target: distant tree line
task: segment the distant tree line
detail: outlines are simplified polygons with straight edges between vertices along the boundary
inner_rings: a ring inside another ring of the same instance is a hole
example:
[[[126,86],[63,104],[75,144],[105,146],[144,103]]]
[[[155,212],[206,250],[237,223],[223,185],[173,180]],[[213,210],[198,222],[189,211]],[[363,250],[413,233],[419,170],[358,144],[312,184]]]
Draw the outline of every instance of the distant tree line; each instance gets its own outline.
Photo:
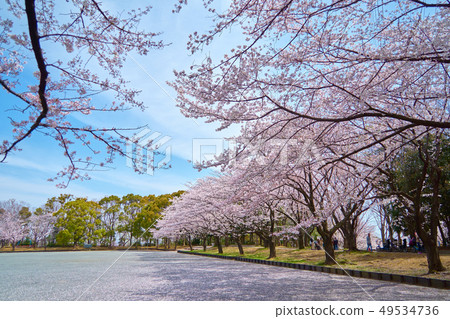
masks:
[[[161,211],[171,204],[172,199],[181,195],[184,191],[179,191],[171,194],[142,196],[130,194],[120,197],[113,195],[105,197],[97,201],[80,198],[67,194],[49,198],[44,206],[32,210],[28,204],[12,199],[0,202],[0,248],[10,244],[14,251],[17,245],[30,245],[34,247],[63,246],[73,246],[88,245],[109,247],[131,245],[150,245],[152,241],[152,234],[150,230],[160,216]]]

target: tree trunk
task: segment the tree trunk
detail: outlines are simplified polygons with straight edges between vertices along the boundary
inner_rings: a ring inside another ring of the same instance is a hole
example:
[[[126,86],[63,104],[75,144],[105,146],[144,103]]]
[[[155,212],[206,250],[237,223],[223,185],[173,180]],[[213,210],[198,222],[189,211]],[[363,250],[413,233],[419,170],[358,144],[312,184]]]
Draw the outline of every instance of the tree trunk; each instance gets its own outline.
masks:
[[[229,247],[230,243],[229,237],[227,235],[225,238],[225,242],[224,243],[225,247]]]
[[[317,230],[321,236],[323,241],[323,247],[325,251],[325,264],[328,265],[332,265],[336,264],[335,259],[335,254],[332,239],[334,232],[330,232],[327,222],[326,221],[321,223],[321,225],[317,227]]]
[[[206,235],[203,239],[203,251],[206,251],[207,245],[207,239]]]
[[[241,241],[239,237],[236,237],[235,240],[238,247],[239,253],[240,255],[244,255],[244,252],[243,247]]]
[[[350,251],[358,251],[357,244],[357,238],[355,233],[353,232],[348,232],[342,231],[342,233],[344,236],[344,248],[349,250]]]
[[[432,175],[431,173],[433,188],[433,192],[431,209],[430,224],[430,234],[425,233],[422,226],[422,232],[423,236],[419,233],[425,248],[426,249],[428,266],[429,273],[446,270],[441,261],[437,245],[437,236],[439,220],[440,194],[439,189],[440,191],[441,170],[435,162],[434,165],[431,165],[432,169]]]
[[[348,250],[351,251],[358,251],[357,244],[357,239],[355,235],[356,234],[352,234],[352,236],[348,238]]]
[[[441,261],[438,249],[436,245],[436,243],[433,243],[428,241],[426,242],[422,240],[425,248],[426,250],[428,267],[429,273],[432,273],[445,270],[445,269]]]
[[[298,236],[297,239],[297,245],[299,250],[305,248],[305,245],[303,233],[304,232],[300,231]]]
[[[325,251],[326,256],[325,257],[325,264],[328,265],[332,265],[336,263],[335,260],[335,254],[332,240],[332,236],[324,235],[326,236],[322,236],[323,242],[323,247]]]
[[[343,235],[344,241],[344,249],[348,249],[350,251],[357,251],[357,238],[355,226],[357,224],[355,220],[346,220],[340,228],[341,234]]]
[[[385,227],[384,220],[382,216],[380,216],[380,221],[381,219],[380,224],[381,222],[380,228],[381,238],[381,242],[384,243],[385,241]]]
[[[269,255],[268,259],[275,258],[276,256],[276,247],[275,242],[272,238],[271,236],[270,239],[268,241],[269,251]]]
[[[190,251],[193,251],[192,243],[190,234],[188,237],[188,242],[190,249]]]
[[[223,254],[223,250],[220,237],[219,236],[215,236],[215,241],[218,251],[219,254]]]
[[[113,236],[110,236],[109,241],[109,248],[112,248],[113,246]]]

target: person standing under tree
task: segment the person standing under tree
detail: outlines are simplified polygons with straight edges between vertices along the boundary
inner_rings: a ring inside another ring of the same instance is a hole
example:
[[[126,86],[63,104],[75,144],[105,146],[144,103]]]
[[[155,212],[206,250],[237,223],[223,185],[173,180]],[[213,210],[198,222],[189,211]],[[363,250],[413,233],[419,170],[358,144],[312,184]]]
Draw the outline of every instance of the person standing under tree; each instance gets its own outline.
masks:
[[[369,232],[368,234],[367,237],[367,249],[368,251],[372,251],[371,237]]]
[[[333,241],[334,250],[338,250],[338,242],[339,244],[338,239],[334,238]]]

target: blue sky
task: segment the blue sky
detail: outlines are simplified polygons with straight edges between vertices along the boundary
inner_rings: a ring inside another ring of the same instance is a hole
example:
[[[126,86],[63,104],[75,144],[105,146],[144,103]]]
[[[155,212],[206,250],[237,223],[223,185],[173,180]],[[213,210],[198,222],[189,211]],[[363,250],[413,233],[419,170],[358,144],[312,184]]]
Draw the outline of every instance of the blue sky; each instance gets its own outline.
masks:
[[[185,118],[174,104],[175,93],[165,82],[173,79],[173,70],[188,69],[193,62],[200,61],[207,55],[219,56],[239,40],[240,36],[233,33],[224,34],[216,44],[195,56],[190,56],[185,48],[189,33],[196,31],[207,31],[213,24],[210,14],[203,7],[200,1],[192,1],[178,14],[171,13],[175,1],[151,1],[153,9],[148,17],[141,23],[141,27],[154,32],[163,32],[160,38],[171,45],[162,50],[152,51],[146,56],[131,55],[123,71],[124,77],[130,81],[130,86],[142,90],[140,98],[148,108],[143,112],[137,110],[105,117],[101,114],[77,119],[85,123],[100,126],[109,126],[111,122],[116,122],[122,127],[134,127],[145,125],[152,131],[171,138],[163,147],[171,146],[171,168],[155,170],[153,175],[135,173],[133,169],[126,166],[126,158],[118,157],[110,170],[90,174],[91,180],[82,182],[72,181],[66,189],[57,188],[54,183],[46,181],[55,176],[59,170],[68,164],[61,150],[54,141],[35,133],[20,145],[21,151],[8,156],[7,163],[0,164],[0,201],[12,198],[26,202],[35,207],[42,205],[50,197],[63,193],[68,193],[93,199],[99,199],[104,196],[113,194],[121,196],[130,193],[145,195],[167,193],[186,188],[185,184],[211,173],[207,171],[198,172],[189,162],[193,157],[193,139],[201,139],[203,155],[215,151],[214,147],[205,146],[215,143],[217,139],[238,134],[237,126],[222,132],[215,132],[216,125],[204,123],[200,120]],[[8,118],[12,114],[8,110],[16,101],[1,89],[0,94],[0,135],[2,140],[8,137],[11,129]],[[146,1],[114,1],[103,1],[104,5],[112,9],[119,5],[121,10],[125,2],[130,8],[150,3]],[[108,103],[113,100],[112,95],[104,94],[101,98],[101,102]],[[1,1],[1,15],[5,14],[5,3]],[[55,55],[64,53],[62,51],[50,53]],[[34,81],[31,77],[23,80]],[[226,6],[226,1],[222,1],[222,6]]]

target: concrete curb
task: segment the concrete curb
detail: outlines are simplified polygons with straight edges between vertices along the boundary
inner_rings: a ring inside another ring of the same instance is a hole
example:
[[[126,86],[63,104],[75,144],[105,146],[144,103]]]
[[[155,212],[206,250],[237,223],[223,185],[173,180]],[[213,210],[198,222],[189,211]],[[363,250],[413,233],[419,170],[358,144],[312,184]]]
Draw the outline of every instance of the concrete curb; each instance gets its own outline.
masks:
[[[240,257],[205,254],[190,251],[178,250],[177,253],[189,254],[201,256],[232,260],[244,262],[248,262],[260,264],[304,270],[315,271],[340,275],[349,275],[353,277],[393,282],[414,285],[442,289],[450,289],[450,280],[445,280],[412,276],[364,271],[349,269],[345,269],[322,266],[283,262],[270,260],[263,260]]]

